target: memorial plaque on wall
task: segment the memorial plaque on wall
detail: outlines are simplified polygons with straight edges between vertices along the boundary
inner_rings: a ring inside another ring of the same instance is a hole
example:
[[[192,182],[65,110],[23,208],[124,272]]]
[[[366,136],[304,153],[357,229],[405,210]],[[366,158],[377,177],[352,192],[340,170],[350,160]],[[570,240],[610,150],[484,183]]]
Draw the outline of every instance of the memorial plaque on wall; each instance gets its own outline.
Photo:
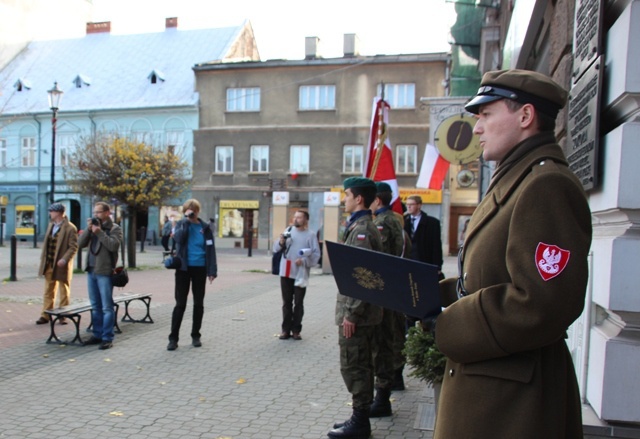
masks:
[[[575,6],[573,52],[574,59],[573,64],[573,83],[577,82],[583,74],[593,62],[602,52],[602,47],[600,43],[602,40],[602,0],[577,0]]]
[[[568,117],[567,127],[569,135],[565,147],[565,154],[568,160],[570,169],[575,173],[582,183],[585,190],[592,189],[597,183],[597,162],[599,143],[600,98],[602,86],[602,77],[604,72],[603,63],[603,57],[598,57],[569,92]]]

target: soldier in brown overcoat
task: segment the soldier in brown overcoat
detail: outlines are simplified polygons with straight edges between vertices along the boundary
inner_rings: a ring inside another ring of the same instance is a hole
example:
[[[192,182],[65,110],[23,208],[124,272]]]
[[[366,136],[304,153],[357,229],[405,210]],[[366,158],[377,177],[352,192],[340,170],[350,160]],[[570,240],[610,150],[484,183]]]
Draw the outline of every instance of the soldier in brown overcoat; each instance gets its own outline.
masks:
[[[446,279],[440,284],[446,309],[433,321],[437,345],[448,359],[440,397],[435,429],[435,439],[492,438],[544,439],[563,438],[582,438],[581,401],[572,359],[565,342],[566,330],[583,311],[588,275],[587,259],[592,233],[590,210],[581,184],[568,167],[566,159],[554,136],[555,118],[566,102],[567,92],[546,76],[530,71],[510,70],[485,73],[478,94],[464,108],[479,116],[474,131],[479,136],[485,160],[497,161],[497,167],[486,194],[471,218],[460,255],[459,279]]]

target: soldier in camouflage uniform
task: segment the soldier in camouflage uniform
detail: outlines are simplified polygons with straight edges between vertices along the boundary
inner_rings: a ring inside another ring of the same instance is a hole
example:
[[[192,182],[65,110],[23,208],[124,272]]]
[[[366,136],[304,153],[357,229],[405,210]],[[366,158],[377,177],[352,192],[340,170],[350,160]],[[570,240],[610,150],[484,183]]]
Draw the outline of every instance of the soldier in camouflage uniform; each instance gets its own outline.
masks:
[[[327,433],[330,438],[368,439],[371,433],[369,417],[370,407],[373,399],[374,375],[372,356],[372,348],[375,326],[382,321],[383,308],[338,293],[336,306],[335,321],[339,328],[340,363],[341,373],[347,389],[352,395],[353,415],[347,421],[337,424]],[[376,195],[376,186],[372,180],[360,177],[352,177],[344,180],[345,198],[344,196],[345,212],[351,213],[343,239],[344,244],[382,252],[382,238],[377,228],[373,223],[369,208]]]
[[[394,345],[394,341],[397,336],[404,338],[404,331],[396,335],[394,328],[398,327],[396,319],[402,319],[402,326],[404,330],[404,315],[384,308],[382,323],[376,326],[374,337],[373,361],[374,365],[376,394],[370,410],[370,418],[392,416],[391,404],[389,399],[394,381]],[[391,187],[385,182],[376,182],[377,192],[376,198],[371,207],[374,212],[374,223],[382,236],[383,252],[395,256],[402,256],[404,244],[403,228],[398,215],[389,207],[393,196]]]

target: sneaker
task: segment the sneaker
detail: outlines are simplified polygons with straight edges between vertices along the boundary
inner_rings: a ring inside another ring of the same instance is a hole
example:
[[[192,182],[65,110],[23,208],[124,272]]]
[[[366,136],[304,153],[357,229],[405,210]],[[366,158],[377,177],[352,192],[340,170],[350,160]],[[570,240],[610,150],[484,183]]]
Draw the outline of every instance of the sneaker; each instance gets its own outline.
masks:
[[[114,346],[113,345],[112,341],[103,341],[100,346],[99,349],[101,350],[105,350],[109,349]]]
[[[200,338],[192,338],[192,346],[197,348],[202,346],[202,344],[200,340]]]
[[[178,348],[178,344],[176,341],[170,340],[168,344],[167,349],[169,351],[173,351],[177,349]]]
[[[49,320],[43,317],[41,317],[35,322],[37,325],[48,324],[49,322]]]

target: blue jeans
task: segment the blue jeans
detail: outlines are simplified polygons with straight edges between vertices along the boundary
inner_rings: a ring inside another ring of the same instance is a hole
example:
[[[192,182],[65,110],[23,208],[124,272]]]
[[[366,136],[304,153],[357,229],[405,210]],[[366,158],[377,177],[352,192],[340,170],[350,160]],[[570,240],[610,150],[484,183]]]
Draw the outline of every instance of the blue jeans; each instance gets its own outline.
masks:
[[[88,293],[90,302],[92,306],[92,312],[91,310],[93,329],[93,336],[104,341],[112,341],[114,338],[114,328],[115,318],[113,298],[113,288],[110,275],[97,275],[92,270],[88,272]]]

